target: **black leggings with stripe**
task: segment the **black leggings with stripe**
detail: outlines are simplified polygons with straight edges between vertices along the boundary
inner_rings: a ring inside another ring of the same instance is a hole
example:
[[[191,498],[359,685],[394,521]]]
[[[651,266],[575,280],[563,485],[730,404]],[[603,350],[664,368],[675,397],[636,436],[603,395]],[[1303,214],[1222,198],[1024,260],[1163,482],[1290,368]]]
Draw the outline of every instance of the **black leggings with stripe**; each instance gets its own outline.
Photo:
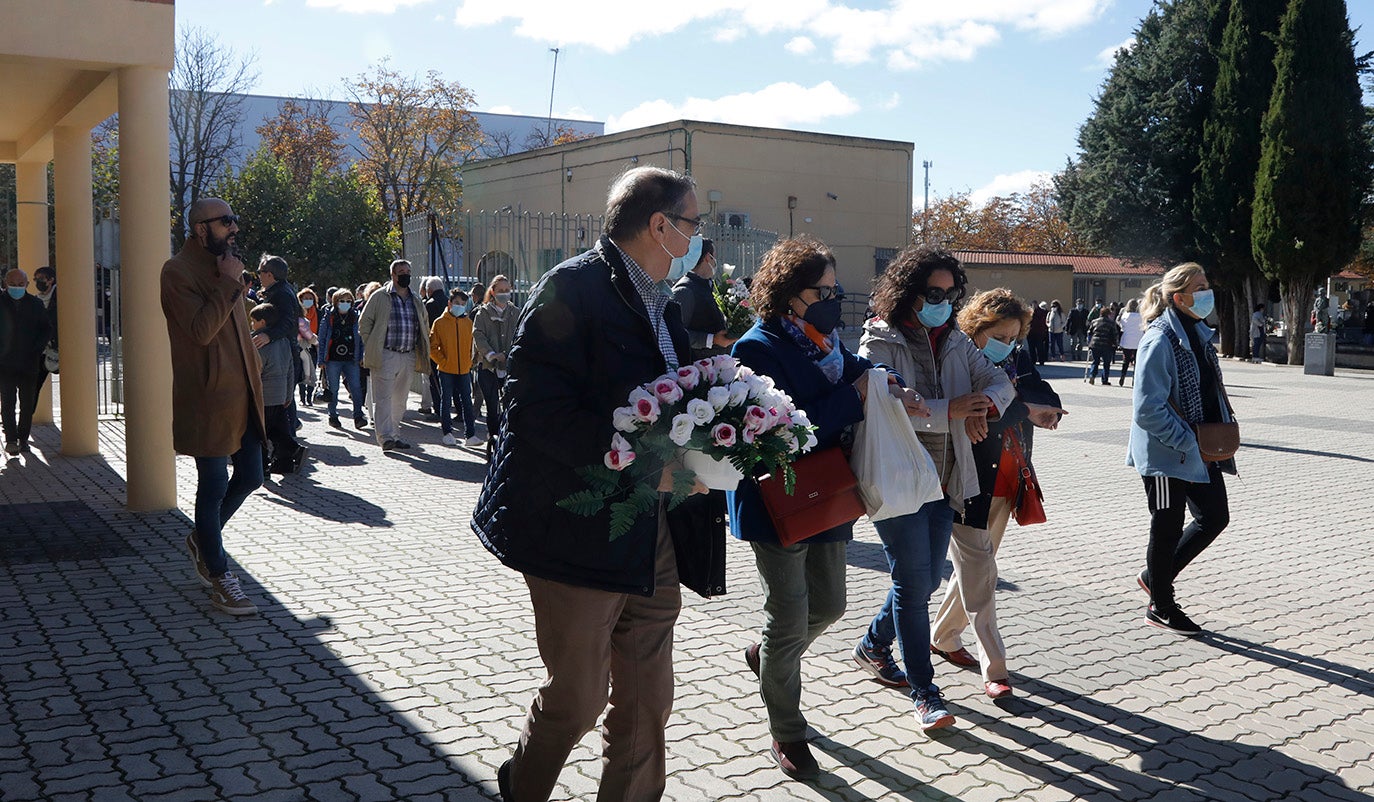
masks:
[[[1209,463],[1208,468],[1209,482],[1194,483],[1171,477],[1155,476],[1142,476],[1151,514],[1150,542],[1147,551],[1147,578],[1153,602],[1158,610],[1169,612],[1175,607],[1174,582],[1179,573],[1215,540],[1229,523],[1229,506],[1222,472],[1216,463]],[[1184,528],[1185,505],[1193,517],[1192,521]]]

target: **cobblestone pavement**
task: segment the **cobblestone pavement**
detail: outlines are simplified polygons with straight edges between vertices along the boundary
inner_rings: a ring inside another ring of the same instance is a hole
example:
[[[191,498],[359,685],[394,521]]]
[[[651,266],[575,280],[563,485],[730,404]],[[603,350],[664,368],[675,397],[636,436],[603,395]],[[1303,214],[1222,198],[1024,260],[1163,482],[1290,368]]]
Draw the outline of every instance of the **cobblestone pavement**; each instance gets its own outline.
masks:
[[[999,605],[1017,696],[994,703],[983,696],[975,675],[941,662],[936,672],[959,722],[929,737],[917,732],[909,699],[866,680],[848,654],[887,589],[881,547],[867,523],[849,550],[849,611],[806,656],[804,699],[824,775],[811,785],[788,780],[769,762],[762,703],[740,655],[762,622],[760,591],[748,550],[731,543],[728,594],[710,602],[688,595],[677,630],[677,703],[668,731],[670,800],[1370,800],[1374,787],[1374,605],[1369,487],[1374,474],[1374,373],[1341,370],[1335,378],[1305,376],[1296,368],[1228,362],[1224,369],[1244,428],[1239,480],[1229,479],[1232,525],[1179,581],[1180,598],[1211,634],[1190,641],[1143,625],[1145,598],[1133,580],[1144,559],[1147,517],[1140,480],[1123,462],[1130,389],[1083,384],[1077,364],[1046,367],[1071,412],[1059,431],[1036,439],[1050,523],[1009,532],[1003,548]],[[102,423],[104,458],[57,457],[57,430],[40,426],[34,455],[5,461],[0,480],[0,800],[479,800],[495,798],[495,768],[509,756],[525,708],[542,677],[523,582],[486,554],[466,524],[485,468],[480,452],[442,446],[437,426],[410,412],[405,433],[417,450],[384,454],[361,432],[329,429],[319,409],[302,411],[312,461],[305,473],[270,483],[250,498],[226,532],[226,543],[263,613],[238,620],[211,609],[182,548],[195,487],[192,461],[177,458],[181,511],[139,515],[122,510],[123,427]],[[592,799],[599,770],[599,736],[592,732],[574,752],[554,798]]]

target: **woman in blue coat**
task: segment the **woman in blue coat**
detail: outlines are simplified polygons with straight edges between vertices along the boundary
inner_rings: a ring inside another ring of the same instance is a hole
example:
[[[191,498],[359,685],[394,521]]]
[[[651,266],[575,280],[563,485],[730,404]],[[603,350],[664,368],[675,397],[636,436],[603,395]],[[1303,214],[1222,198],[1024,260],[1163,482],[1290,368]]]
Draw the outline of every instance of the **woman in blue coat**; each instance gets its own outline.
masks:
[[[1127,464],[1138,468],[1144,484],[1151,521],[1146,567],[1136,581],[1152,598],[1145,615],[1148,624],[1181,634],[1192,635],[1202,631],[1177,604],[1174,583],[1181,570],[1204,551],[1229,523],[1229,507],[1223,473],[1236,474],[1234,460],[1203,462],[1194,428],[1197,423],[1229,422],[1233,419],[1225,394],[1219,362],[1211,341],[1214,331],[1203,322],[1213,309],[1214,297],[1202,266],[1187,262],[1168,271],[1160,282],[1147,289],[1141,308],[1147,327],[1139,346]],[[1192,511],[1193,521],[1184,527],[1185,508]]]
[[[817,240],[805,237],[781,241],[767,253],[750,289],[760,320],[734,345],[733,355],[760,375],[767,376],[804,411],[816,427],[817,450],[838,446],[847,428],[862,419],[870,361],[848,351],[834,331],[841,318],[842,288],[836,283],[835,258],[829,249]],[[754,482],[744,481],[729,497],[731,535],[751,543],[764,592],[765,621],[761,641],[747,648],[744,659],[758,676],[772,734],[771,755],[786,775],[803,778],[816,776],[820,770],[805,740],[807,723],[800,709],[802,653],[845,611],[846,543],[853,538],[851,521],[789,546],[782,545]],[[915,394],[894,385],[888,390],[903,400],[910,414],[930,414]]]

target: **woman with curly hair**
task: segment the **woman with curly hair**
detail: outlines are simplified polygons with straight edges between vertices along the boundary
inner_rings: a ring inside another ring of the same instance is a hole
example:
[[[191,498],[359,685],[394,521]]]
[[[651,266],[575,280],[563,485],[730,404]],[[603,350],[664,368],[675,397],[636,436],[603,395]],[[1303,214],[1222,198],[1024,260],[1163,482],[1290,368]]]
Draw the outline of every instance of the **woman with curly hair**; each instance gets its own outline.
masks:
[[[788,394],[816,426],[817,450],[838,446],[845,429],[863,418],[866,393],[888,391],[902,400],[909,415],[929,414],[916,395],[892,383],[886,388],[869,388],[866,378],[871,362],[848,351],[834,331],[841,318],[842,288],[837,284],[835,257],[823,243],[806,236],[779,242],[766,255],[750,289],[760,320],[734,345],[733,356]],[[728,495],[731,535],[751,543],[764,593],[765,618],[761,642],[750,645],[744,655],[749,668],[758,676],[772,736],[771,755],[786,775],[800,778],[815,777],[820,771],[805,739],[807,723],[800,709],[802,654],[817,637],[845,611],[846,543],[852,539],[853,522],[845,523],[789,546],[781,543],[756,484],[746,481]]]
[[[1034,310],[1009,290],[1000,288],[976,294],[958,314],[959,327],[994,365],[1005,371],[1015,389],[1016,397],[997,420],[966,419],[966,429],[972,442],[972,456],[977,469],[979,494],[966,499],[963,512],[955,517],[950,552],[954,572],[932,628],[931,648],[959,665],[980,666],[961,644],[961,634],[971,623],[978,645],[985,695],[996,699],[1013,693],[1006,664],[1006,652],[997,624],[994,594],[998,576],[996,555],[1021,487],[1019,470],[1022,463],[1030,467],[1034,426],[1055,430],[1062,412],[1058,395],[1041,377],[1031,353],[1017,343],[1026,336]]]
[[[1006,411],[1015,394],[1007,374],[992,364],[957,325],[952,316],[968,282],[960,262],[949,252],[932,246],[911,245],[898,254],[875,283],[872,304],[876,316],[865,324],[859,354],[873,361],[891,365],[930,406],[931,416],[915,422],[918,438],[934,460],[946,497],[925,504],[918,512],[874,522],[891,568],[892,584],[884,604],[854,651],[854,660],[886,686],[909,688],[921,730],[949,726],[954,720],[933,680],[928,609],[930,595],[939,585],[955,514],[965,510],[965,500],[980,493],[970,434],[986,436],[988,415]],[[900,645],[905,673],[898,666],[891,653],[894,641]]]

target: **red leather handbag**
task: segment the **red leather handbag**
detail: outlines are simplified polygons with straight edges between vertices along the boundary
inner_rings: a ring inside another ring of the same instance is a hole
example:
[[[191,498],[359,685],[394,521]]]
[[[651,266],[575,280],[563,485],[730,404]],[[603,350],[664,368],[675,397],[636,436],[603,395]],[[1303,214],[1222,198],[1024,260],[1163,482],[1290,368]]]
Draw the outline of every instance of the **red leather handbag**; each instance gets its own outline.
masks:
[[[842,449],[838,446],[807,454],[792,464],[797,478],[793,494],[785,493],[783,474],[776,473],[760,479],[758,485],[763,501],[782,544],[789,546],[838,526],[855,521],[867,511],[859,491],[857,480]]]
[[[1047,522],[1047,518],[1043,505],[1043,493],[1033,469],[1027,461],[1019,438],[1014,431],[1007,431],[1004,437],[1004,458],[1010,456],[1014,463],[1015,479],[1019,479],[1013,499],[1013,516],[1019,525],[1023,526]]]

